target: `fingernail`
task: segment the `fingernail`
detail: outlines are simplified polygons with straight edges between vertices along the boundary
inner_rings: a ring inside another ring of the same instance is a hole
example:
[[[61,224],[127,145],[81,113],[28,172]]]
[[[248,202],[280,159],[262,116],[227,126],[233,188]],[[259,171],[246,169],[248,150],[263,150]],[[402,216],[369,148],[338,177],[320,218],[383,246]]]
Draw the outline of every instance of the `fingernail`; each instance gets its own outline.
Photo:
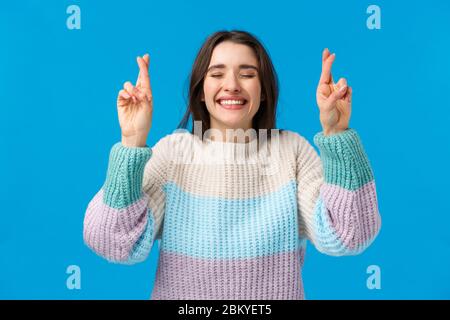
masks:
[[[344,86],[340,88],[339,91],[344,92],[342,91],[346,91],[344,90],[348,87],[346,86]]]

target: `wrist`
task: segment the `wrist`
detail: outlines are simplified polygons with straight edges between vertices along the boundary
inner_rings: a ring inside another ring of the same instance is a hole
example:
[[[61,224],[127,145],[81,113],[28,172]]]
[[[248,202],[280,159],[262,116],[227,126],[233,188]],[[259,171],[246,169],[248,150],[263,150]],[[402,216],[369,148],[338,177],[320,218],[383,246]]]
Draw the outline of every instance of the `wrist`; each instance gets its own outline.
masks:
[[[324,136],[328,136],[338,134],[345,131],[347,129],[343,129],[333,128],[323,127],[323,134]]]
[[[145,147],[146,145],[146,137],[142,136],[122,136],[121,142],[124,147]]]

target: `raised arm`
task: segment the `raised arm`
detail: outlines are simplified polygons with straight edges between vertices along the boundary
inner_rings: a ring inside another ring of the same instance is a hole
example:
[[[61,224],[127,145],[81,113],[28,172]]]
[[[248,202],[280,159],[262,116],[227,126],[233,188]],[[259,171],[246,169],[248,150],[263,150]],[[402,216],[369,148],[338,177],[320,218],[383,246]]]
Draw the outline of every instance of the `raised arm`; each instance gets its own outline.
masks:
[[[154,240],[161,231],[165,199],[163,188],[168,163],[164,157],[163,139],[152,149],[145,145],[151,125],[153,103],[148,72],[149,56],[137,57],[140,72],[135,87],[129,82],[124,83],[124,89],[119,92],[117,104],[120,125],[122,133],[122,142],[115,144],[111,149],[106,180],[103,186],[91,200],[85,214],[83,235],[85,243],[99,255],[112,262],[128,264],[144,261],[150,251]]]

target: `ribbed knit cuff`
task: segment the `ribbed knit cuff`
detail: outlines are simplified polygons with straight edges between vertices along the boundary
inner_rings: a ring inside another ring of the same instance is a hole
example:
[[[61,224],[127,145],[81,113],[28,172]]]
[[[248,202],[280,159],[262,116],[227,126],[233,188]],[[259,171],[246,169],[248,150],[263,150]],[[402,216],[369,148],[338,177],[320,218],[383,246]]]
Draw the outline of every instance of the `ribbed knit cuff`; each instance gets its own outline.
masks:
[[[116,143],[111,149],[106,180],[103,186],[104,194],[103,199],[104,203],[111,207],[116,209],[125,208],[139,199],[142,194],[142,182],[145,165],[152,155],[152,150],[148,147],[125,147],[120,143]]]
[[[373,173],[368,159],[364,150],[358,134],[354,129],[348,129],[340,133],[326,136],[321,132],[315,135],[314,141],[320,150],[324,171],[325,181],[331,184],[338,185],[349,190],[355,190],[373,180]]]

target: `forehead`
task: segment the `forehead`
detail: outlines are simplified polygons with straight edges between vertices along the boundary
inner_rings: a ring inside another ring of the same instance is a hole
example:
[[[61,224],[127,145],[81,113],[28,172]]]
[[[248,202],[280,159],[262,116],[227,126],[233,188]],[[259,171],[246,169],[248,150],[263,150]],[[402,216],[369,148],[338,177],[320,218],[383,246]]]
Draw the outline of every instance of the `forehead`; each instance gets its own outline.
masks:
[[[210,65],[215,64],[236,65],[247,64],[256,65],[258,64],[256,56],[252,48],[246,45],[234,43],[230,41],[225,41],[216,46],[213,51],[211,58]]]

